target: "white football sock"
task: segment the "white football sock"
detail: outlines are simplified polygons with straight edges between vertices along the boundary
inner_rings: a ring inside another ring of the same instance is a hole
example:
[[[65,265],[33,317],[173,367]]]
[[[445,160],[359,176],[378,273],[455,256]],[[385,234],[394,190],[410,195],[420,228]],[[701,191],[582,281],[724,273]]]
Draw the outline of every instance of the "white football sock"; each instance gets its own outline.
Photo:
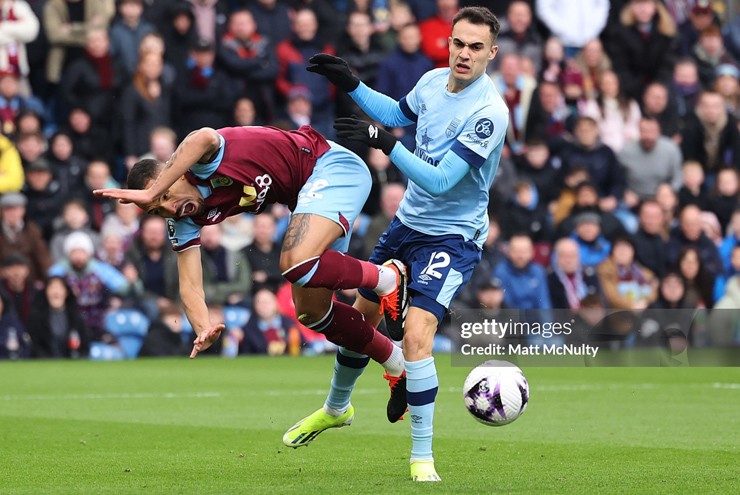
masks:
[[[373,289],[377,294],[382,296],[390,293],[397,288],[398,278],[397,272],[395,269],[388,266],[377,265],[379,272],[379,280],[378,285]]]
[[[335,409],[330,407],[325,404],[324,404],[323,408],[324,412],[334,417],[338,417],[346,413],[350,406],[350,404],[348,404],[342,408],[340,409]]]
[[[404,358],[403,354],[402,349],[395,345],[394,344],[393,350],[388,360],[380,364],[385,368],[385,369],[389,376],[401,376],[404,371]]]

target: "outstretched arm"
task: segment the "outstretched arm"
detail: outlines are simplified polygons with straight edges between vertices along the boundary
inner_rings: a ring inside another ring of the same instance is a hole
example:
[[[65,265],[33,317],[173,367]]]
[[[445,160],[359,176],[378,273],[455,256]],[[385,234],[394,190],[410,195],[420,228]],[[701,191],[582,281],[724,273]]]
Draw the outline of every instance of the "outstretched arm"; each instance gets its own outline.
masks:
[[[153,202],[165,193],[174,183],[178,179],[187,172],[190,168],[198,163],[207,163],[213,159],[218,152],[221,144],[221,137],[214,129],[205,127],[190,133],[180,144],[165,165],[161,173],[147,189],[143,190],[117,189],[110,189],[94,190],[95,195],[119,199],[125,202],[134,202],[138,204],[147,204]]]
[[[204,292],[200,248],[193,247],[182,251],[178,252],[178,263],[180,294],[185,310],[186,315],[197,335],[190,357],[195,358],[199,352],[211,346],[219,337],[221,333],[225,328],[224,324],[211,325],[209,318]]]

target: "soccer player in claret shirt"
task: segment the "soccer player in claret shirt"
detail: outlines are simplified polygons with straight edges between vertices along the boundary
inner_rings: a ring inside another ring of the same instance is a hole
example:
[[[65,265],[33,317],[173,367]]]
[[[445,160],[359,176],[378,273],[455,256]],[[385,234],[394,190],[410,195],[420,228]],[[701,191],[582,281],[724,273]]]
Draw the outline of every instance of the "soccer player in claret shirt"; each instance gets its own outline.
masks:
[[[370,123],[351,118],[338,119],[335,124],[339,136],[383,150],[411,180],[396,216],[383,235],[370,258],[371,263],[396,257],[408,266],[410,308],[404,322],[390,321],[388,327],[393,339],[403,338],[408,406],[411,419],[411,478],[417,481],[439,481],[432,455],[432,423],[438,383],[432,350],[434,334],[452,299],[468,281],[481,256],[482,245],[487,236],[489,191],[499,163],[509,118],[507,106],[484,71],[499,49],[495,44],[500,27],[497,18],[485,7],[468,7],[460,10],[453,20],[452,32],[449,38],[449,68],[434,69],[424,74],[407,96],[397,101],[370,89],[353,76],[345,60],[326,54],[319,54],[309,59],[308,70],[324,76],[351,96],[370,117],[386,126],[395,127],[417,124],[415,153],[409,152],[388,132]],[[356,307],[363,307],[381,302],[372,291],[361,289]],[[367,308],[363,313],[374,316],[370,323],[376,324],[380,317]]]
[[[219,223],[229,216],[246,212],[258,214],[272,203],[285,203],[293,212],[284,238],[280,262],[284,277],[291,282],[299,321],[339,346],[335,366],[336,373],[325,406],[300,422],[291,431],[289,446],[304,446],[325,429],[351,424],[355,411],[349,402],[349,395],[357,377],[372,357],[384,367],[391,386],[388,419],[396,422],[406,411],[405,388],[397,385],[405,380],[402,351],[375,329],[356,308],[332,300],[333,291],[348,288],[365,288],[379,295],[390,320],[399,321],[406,308],[405,267],[394,259],[378,265],[346,256],[354,221],[367,199],[371,185],[369,170],[361,159],[346,149],[325,139],[313,129],[305,125],[296,131],[285,131],[268,127],[203,128],[189,133],[166,163],[150,159],[141,160],[134,165],[127,178],[128,189],[107,189],[94,191],[97,195],[135,203],[148,213],[166,218],[170,241],[177,254],[180,294],[188,318],[197,334],[190,358],[194,357],[218,339],[225,326],[210,323],[203,288],[199,232],[202,226]]]

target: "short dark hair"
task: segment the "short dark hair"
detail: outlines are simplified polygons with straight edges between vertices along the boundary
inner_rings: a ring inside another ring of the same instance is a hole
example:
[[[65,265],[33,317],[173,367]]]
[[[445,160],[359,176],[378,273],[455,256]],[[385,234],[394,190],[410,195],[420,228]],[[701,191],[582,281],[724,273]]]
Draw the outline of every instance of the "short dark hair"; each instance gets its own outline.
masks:
[[[155,180],[158,176],[163,165],[162,163],[155,159],[143,159],[134,164],[127,177],[127,187],[130,189],[135,189],[139,190],[144,189],[149,181]]]
[[[495,42],[500,31],[500,23],[496,16],[486,7],[474,6],[476,7],[467,7],[460,9],[453,19],[452,25],[453,29],[456,23],[462,20],[466,20],[472,24],[479,25],[485,24],[489,27],[493,42]]]

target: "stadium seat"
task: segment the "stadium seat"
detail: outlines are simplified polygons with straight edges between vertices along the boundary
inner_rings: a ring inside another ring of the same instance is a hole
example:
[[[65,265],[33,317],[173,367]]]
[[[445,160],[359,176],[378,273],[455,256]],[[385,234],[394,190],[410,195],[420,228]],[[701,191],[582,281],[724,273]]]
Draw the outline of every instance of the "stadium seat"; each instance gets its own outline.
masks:
[[[111,334],[115,336],[124,353],[126,359],[135,359],[139,352],[149,328],[149,321],[141,312],[131,309],[123,309],[109,312],[105,318],[105,327]]]
[[[244,328],[251,316],[250,310],[241,306],[226,306],[223,311],[226,328]]]
[[[126,357],[122,348],[116,345],[107,344],[100,342],[92,342],[90,346],[89,359],[96,361],[107,361],[122,360],[126,358]]]

